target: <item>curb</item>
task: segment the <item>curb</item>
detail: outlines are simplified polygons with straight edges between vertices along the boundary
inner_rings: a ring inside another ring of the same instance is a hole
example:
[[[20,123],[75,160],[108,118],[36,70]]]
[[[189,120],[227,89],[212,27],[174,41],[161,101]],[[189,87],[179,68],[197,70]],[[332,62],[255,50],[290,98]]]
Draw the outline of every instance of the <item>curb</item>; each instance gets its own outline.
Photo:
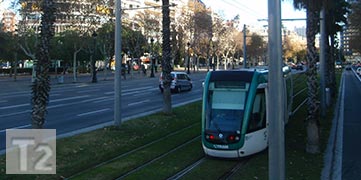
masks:
[[[324,157],[324,167],[321,173],[321,180],[331,180],[329,179],[337,180],[341,180],[342,174],[342,147],[343,133],[344,101],[344,90],[345,86],[344,79],[344,73],[342,73],[341,81],[339,89],[339,92],[334,112],[336,113],[332,121],[332,127]]]

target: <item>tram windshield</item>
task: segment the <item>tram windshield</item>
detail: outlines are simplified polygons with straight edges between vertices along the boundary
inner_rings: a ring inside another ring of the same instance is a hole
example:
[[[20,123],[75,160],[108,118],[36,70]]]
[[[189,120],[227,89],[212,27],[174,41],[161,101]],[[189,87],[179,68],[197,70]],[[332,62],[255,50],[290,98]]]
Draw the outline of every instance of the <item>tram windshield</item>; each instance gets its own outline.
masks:
[[[244,82],[234,81],[223,81],[221,82],[210,82],[207,100],[206,115],[206,129],[211,131],[222,132],[228,131],[229,132],[235,132],[241,130],[241,124],[243,117],[246,100],[249,84]]]

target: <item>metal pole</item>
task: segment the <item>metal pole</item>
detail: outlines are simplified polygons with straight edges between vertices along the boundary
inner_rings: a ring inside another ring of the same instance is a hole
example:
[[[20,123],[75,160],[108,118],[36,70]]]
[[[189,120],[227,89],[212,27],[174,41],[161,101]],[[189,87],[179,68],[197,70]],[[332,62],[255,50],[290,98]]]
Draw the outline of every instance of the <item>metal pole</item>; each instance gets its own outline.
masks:
[[[247,68],[247,57],[246,57],[247,55],[246,48],[247,50],[246,45],[246,26],[244,23],[243,32],[243,36],[244,40],[243,45],[244,48],[243,53],[243,59],[244,57],[243,63],[243,67],[246,68]]]
[[[190,52],[189,51],[190,45],[189,41],[187,44],[188,48],[187,52],[188,56],[187,65],[187,74],[190,74]]]
[[[150,41],[151,41],[150,59],[151,63],[151,73],[150,77],[155,77],[154,73],[155,63],[153,57],[154,59],[153,54],[153,44],[154,40],[152,37]]]
[[[93,39],[94,47],[91,57],[92,57],[91,61],[92,65],[92,83],[96,83],[97,81],[96,73],[97,75],[97,73],[95,65],[96,61],[95,58],[97,46],[96,48],[96,37],[97,35],[95,31],[94,31],[92,35]]]
[[[326,111],[325,92],[326,87],[325,84],[325,72],[326,68],[325,55],[325,39],[326,41],[325,32],[325,12],[324,7],[323,7],[320,14],[320,31],[321,35],[320,40],[320,57],[319,55],[320,61],[320,91],[321,99],[320,97],[321,109],[321,116],[324,117],[325,117]]]
[[[115,73],[114,94],[114,125],[116,126],[120,126],[122,122],[121,117],[121,66],[122,62],[121,51],[121,25],[122,27],[121,20],[121,0],[116,0],[116,10],[115,15],[116,13],[115,30]]]
[[[281,17],[281,4],[280,0],[268,0],[268,16],[269,36],[268,34],[269,42],[268,53],[270,58],[268,86],[269,90],[268,101],[269,129],[269,180],[285,180],[285,164],[284,131],[285,103],[283,78],[282,65],[282,52]]]

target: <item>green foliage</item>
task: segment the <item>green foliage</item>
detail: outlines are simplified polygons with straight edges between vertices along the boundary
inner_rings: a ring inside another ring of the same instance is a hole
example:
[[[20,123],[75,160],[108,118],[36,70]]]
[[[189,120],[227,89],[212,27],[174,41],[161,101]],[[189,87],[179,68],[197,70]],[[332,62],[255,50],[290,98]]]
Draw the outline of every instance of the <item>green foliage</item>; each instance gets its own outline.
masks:
[[[133,30],[129,27],[123,26],[122,33],[122,51],[126,53],[130,52],[132,56],[134,57],[138,57],[142,56],[147,50],[149,52],[150,45],[148,45],[146,37],[139,31],[135,31]]]

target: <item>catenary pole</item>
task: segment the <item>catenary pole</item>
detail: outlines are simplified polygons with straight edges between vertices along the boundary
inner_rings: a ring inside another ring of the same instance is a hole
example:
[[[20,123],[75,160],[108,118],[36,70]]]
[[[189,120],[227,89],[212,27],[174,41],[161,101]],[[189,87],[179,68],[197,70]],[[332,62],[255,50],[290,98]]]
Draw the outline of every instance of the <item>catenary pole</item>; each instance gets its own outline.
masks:
[[[283,92],[284,92],[283,88],[284,86],[283,82],[282,61],[282,48],[281,25],[281,4],[280,0],[268,0],[268,18],[269,36],[268,34],[269,43],[268,52],[270,61],[269,66],[269,74],[268,85],[269,91],[268,102],[273,104],[268,106],[269,118],[269,180],[285,180],[285,165],[284,134],[284,120],[285,116],[284,101],[285,98]]]
[[[244,57],[243,63],[243,67],[246,68],[247,68],[247,55],[246,48],[247,50],[246,45],[246,24],[244,24],[243,31],[243,42],[244,40],[243,45],[243,59]]]
[[[116,9],[115,16],[116,14],[115,27],[115,68],[114,97],[114,125],[116,126],[120,126],[122,121],[121,118],[121,66],[122,62],[121,51],[121,32],[122,28],[121,19],[121,0],[116,0]]]
[[[326,33],[325,30],[325,11],[324,7],[323,7],[320,14],[320,31],[321,35],[320,40],[320,57],[319,55],[320,61],[320,93],[321,99],[320,97],[321,111],[321,116],[324,117],[325,117],[326,109],[326,103],[325,98],[326,100],[325,89],[326,89],[325,82],[326,63],[325,60],[325,38]]]

